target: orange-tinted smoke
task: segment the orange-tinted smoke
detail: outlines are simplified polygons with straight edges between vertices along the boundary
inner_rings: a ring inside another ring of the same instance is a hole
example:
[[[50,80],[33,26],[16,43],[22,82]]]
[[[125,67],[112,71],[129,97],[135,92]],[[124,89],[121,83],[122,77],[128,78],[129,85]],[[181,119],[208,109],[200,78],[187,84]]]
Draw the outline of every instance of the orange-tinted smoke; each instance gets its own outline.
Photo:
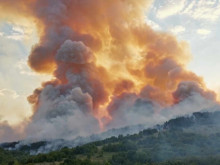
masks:
[[[138,96],[154,100],[163,106],[167,106],[177,102],[176,98],[174,97],[173,93],[181,82],[186,81],[194,82],[206,91],[206,88],[202,78],[187,70],[186,66],[191,59],[191,55],[187,43],[178,41],[175,37],[169,34],[155,31],[150,28],[146,23],[146,16],[147,10],[151,2],[150,0],[52,0],[22,1],[10,0],[10,3],[22,3],[22,7],[29,10],[22,10],[32,16],[39,30],[40,39],[38,44],[33,47],[28,62],[31,68],[37,72],[53,73],[58,84],[68,84],[70,81],[65,73],[70,72],[74,74],[78,74],[85,71],[87,78],[87,84],[91,89],[87,90],[83,84],[79,84],[81,88],[92,96],[93,100],[93,108],[92,112],[101,122],[103,118],[112,119],[108,112],[112,110],[107,108],[111,102],[113,97],[122,95],[126,93],[134,93]],[[80,41],[87,46],[95,58],[90,62],[85,64],[70,64],[59,61],[56,57],[58,51],[66,40]],[[37,107],[40,90],[38,90],[28,99]],[[1,6],[6,4],[0,0]]]

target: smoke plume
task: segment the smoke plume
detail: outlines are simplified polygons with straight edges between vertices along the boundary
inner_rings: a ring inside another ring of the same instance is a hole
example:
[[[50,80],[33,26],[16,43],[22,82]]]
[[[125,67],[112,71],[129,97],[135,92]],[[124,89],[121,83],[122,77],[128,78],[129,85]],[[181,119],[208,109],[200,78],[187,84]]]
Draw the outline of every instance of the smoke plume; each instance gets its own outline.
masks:
[[[54,79],[44,83],[29,96],[28,100],[33,106],[33,115],[25,131],[26,137],[34,139],[69,138],[92,134],[110,128],[142,123],[156,123],[176,115],[188,113],[206,108],[216,103],[216,97],[215,93],[207,89],[202,78],[186,69],[187,65],[191,58],[189,47],[185,41],[179,41],[170,34],[155,31],[146,24],[146,14],[151,2],[150,0],[56,0],[32,0],[28,1],[16,0],[0,0],[0,7],[3,11],[2,17],[7,13],[25,16],[37,25],[40,38],[38,43],[34,45],[29,56],[28,64],[35,72],[53,74]]]

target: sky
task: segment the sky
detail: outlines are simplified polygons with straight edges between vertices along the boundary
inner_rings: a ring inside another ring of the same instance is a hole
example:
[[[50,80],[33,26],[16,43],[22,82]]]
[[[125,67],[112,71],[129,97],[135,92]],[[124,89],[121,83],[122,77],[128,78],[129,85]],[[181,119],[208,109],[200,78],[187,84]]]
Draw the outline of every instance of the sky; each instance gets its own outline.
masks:
[[[189,43],[192,54],[192,59],[188,67],[188,69],[203,77],[208,87],[216,91],[216,93],[220,93],[220,87],[218,71],[220,70],[219,60],[220,62],[220,29],[218,29],[220,22],[220,2],[216,0],[155,0],[148,13],[146,13],[146,22],[154,29],[158,31],[163,31],[171,33],[176,36],[180,40],[184,40]],[[31,23],[11,22],[3,20],[0,23],[0,121],[6,121],[12,125],[20,122],[32,114],[31,106],[29,104],[26,99],[42,82],[50,79],[51,77],[47,75],[40,75],[32,71],[27,64],[27,59],[32,46],[38,41],[37,33],[35,28]]]
[[[23,25],[6,21],[2,21],[0,24],[0,86],[0,121],[8,121],[8,123],[13,125],[22,122],[23,118],[29,117],[32,113],[31,107],[27,101],[27,96],[31,94],[36,87],[40,86],[41,82],[50,78],[46,75],[39,75],[32,71],[27,64],[27,59],[32,46],[38,41],[37,34],[35,29],[29,25]]]

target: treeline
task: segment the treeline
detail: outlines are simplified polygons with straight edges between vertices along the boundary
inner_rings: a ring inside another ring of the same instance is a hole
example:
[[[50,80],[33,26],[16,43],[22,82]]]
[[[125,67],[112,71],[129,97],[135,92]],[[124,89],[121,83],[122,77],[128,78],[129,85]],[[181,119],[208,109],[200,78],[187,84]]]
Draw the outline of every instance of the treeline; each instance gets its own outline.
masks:
[[[22,152],[13,152],[1,150],[1,155],[0,164],[21,165],[19,164],[25,165],[26,164],[30,165],[38,163],[49,162],[59,162],[60,165],[72,165],[76,164],[95,165],[101,164],[112,165],[134,165],[132,164],[143,165],[149,164],[156,165],[160,165],[173,164],[177,165],[188,164],[199,165],[203,162],[211,162],[209,165],[220,164],[220,133],[205,135],[190,133],[180,130],[159,131],[155,129],[149,129],[140,132],[139,134],[124,136],[112,137],[102,141],[95,142],[81,146],[76,147],[71,149],[67,148],[63,148],[58,151],[51,152],[47,154],[40,154],[31,156]],[[190,158],[195,157],[197,158]]]

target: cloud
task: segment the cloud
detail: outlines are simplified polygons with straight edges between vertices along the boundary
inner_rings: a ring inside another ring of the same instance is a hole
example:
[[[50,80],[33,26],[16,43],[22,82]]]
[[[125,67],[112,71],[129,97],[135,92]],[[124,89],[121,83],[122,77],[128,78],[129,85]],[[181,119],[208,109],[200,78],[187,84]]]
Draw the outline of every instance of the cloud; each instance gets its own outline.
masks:
[[[23,40],[24,38],[24,36],[23,35],[19,35],[19,34],[14,33],[11,35],[7,36],[8,39],[17,40]]]
[[[163,5],[159,7],[158,11],[156,16],[161,19],[163,19],[176,14],[178,13],[184,8],[185,4],[185,0],[178,0],[180,1],[172,0],[168,0],[164,3],[166,3],[166,5]]]
[[[6,121],[10,124],[13,124],[11,125],[17,124],[21,122],[31,115],[31,112],[27,110],[30,109],[30,106],[26,100],[26,96],[19,95],[17,92],[11,89],[0,89],[0,104],[1,110],[0,112],[1,120]]]
[[[11,24],[12,25],[12,29],[11,34],[7,35],[4,36],[8,38],[8,39],[19,40],[23,40],[26,36],[26,35],[23,28],[20,26],[18,26]]]
[[[197,34],[202,35],[207,35],[211,33],[211,31],[207,29],[199,29],[195,32],[197,32]]]
[[[170,30],[173,34],[178,34],[184,32],[186,30],[185,27],[178,25],[174,27]]]
[[[213,22],[217,20],[220,16],[220,2],[217,0],[200,0],[198,1],[189,1],[185,7],[184,12],[183,10],[182,14],[186,14],[191,17],[195,19],[200,19]]]
[[[13,96],[11,97],[15,99],[20,96],[14,91],[9,89],[0,89],[0,95],[3,96],[8,95]]]
[[[1,36],[8,39],[17,41],[21,41],[30,42],[26,44],[28,44],[33,41],[32,40],[36,39],[36,31],[35,27],[32,26],[34,25],[28,25],[20,23],[21,24],[17,24],[13,22],[8,22],[10,21],[4,22],[5,21],[1,22],[0,23],[0,36]]]
[[[20,26],[13,26],[12,29],[13,31],[21,34],[24,34],[24,29]]]
[[[162,5],[158,8],[157,15],[156,13],[157,18],[163,19],[168,17],[171,16],[178,14],[182,15],[186,15],[194,19],[199,20],[204,20],[212,22],[215,22],[220,16],[220,2],[217,0],[197,0],[199,1],[183,0],[178,1],[172,0],[166,0],[165,2],[162,2],[163,4],[167,4],[166,5]],[[161,2],[158,1],[158,3],[161,3]]]
[[[161,30],[161,29],[160,25],[153,21],[149,19],[146,20],[148,21],[146,21],[148,25],[152,27],[154,30]]]

